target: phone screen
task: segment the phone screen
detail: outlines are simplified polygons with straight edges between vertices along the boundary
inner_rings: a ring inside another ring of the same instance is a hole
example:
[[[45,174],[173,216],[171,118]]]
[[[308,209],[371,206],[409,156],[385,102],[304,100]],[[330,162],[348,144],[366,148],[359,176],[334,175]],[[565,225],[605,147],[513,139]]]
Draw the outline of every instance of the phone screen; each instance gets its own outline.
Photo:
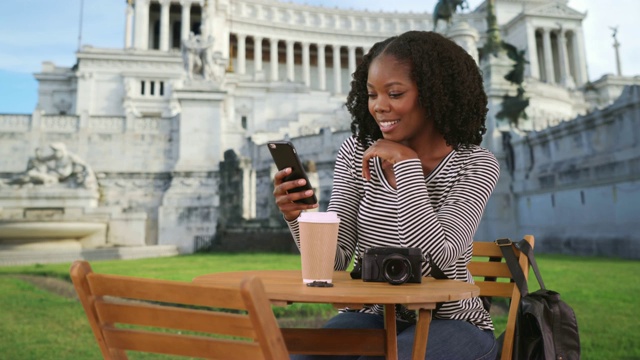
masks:
[[[283,180],[288,181],[298,179],[306,179],[306,185],[292,189],[290,192],[295,192],[313,189],[302,164],[292,143],[285,141],[275,141],[267,143],[269,150],[278,170],[284,169],[288,167],[292,168],[292,173]],[[299,203],[312,204],[318,203],[315,194],[313,196],[295,201]]]

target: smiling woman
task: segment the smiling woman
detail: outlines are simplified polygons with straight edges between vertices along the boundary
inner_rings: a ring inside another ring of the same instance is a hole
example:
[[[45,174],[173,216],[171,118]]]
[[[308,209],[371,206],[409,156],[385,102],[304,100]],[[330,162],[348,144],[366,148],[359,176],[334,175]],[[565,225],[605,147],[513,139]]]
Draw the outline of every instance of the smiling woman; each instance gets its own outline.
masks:
[[[355,254],[357,260],[366,250],[376,247],[416,248],[421,255],[431,260],[422,263],[421,276],[433,276],[438,268],[446,278],[473,283],[467,268],[471,255],[471,245],[487,201],[499,177],[499,166],[493,154],[479,146],[485,131],[487,100],[479,70],[473,58],[457,44],[434,32],[410,31],[374,44],[355,70],[346,106],[351,115],[352,136],[343,143],[337,155],[331,199],[327,210],[337,212],[340,222],[335,270],[345,270]],[[491,318],[479,298],[445,302],[433,315],[426,352],[429,359],[495,358],[496,345]],[[287,191],[298,185],[292,181],[285,181],[286,172],[280,171],[274,177],[274,196],[298,246],[300,237],[298,216],[306,207],[296,203]],[[372,305],[358,311],[345,309],[326,324],[326,328],[380,328],[384,325],[382,305]],[[399,359],[410,359],[416,325],[416,314],[403,307],[398,307],[396,311]]]

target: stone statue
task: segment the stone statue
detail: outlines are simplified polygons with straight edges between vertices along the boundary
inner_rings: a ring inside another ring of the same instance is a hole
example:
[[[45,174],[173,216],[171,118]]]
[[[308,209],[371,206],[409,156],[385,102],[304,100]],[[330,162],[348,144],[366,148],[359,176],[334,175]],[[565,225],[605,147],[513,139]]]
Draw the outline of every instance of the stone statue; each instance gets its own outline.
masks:
[[[514,63],[511,71],[503,77],[511,83],[517,85],[517,96],[511,96],[506,93],[503,97],[502,108],[495,116],[500,119],[507,119],[513,126],[518,127],[519,119],[521,118],[526,120],[528,118],[525,110],[529,104],[529,99],[524,97],[525,90],[523,85],[525,65],[529,63],[524,56],[526,50],[519,50],[514,46],[504,41],[501,41],[501,48]]]
[[[609,27],[612,31],[612,36],[614,40],[614,42],[618,42],[617,38],[618,26],[614,27]]]
[[[524,97],[524,89],[521,85],[517,90],[517,96],[511,96],[507,94],[503,96],[502,109],[496,114],[496,118],[501,119],[507,119],[512,126],[518,128],[518,123],[520,118],[525,119],[529,119],[525,111],[529,104],[529,99]]]
[[[49,186],[58,183],[58,177],[49,173],[47,162],[42,160],[41,152],[41,148],[35,148],[35,156],[28,159],[26,170],[23,173],[19,174],[5,182],[6,185],[18,185],[20,186],[28,184]]]
[[[435,31],[437,27],[438,20],[442,19],[446,21],[449,26],[452,16],[456,11],[459,6],[461,10],[468,9],[468,4],[466,0],[439,0],[435,6],[433,14],[433,31]]]
[[[225,73],[225,69],[226,61],[224,61],[220,52],[213,52],[213,46],[214,40],[213,36],[209,35],[206,42],[207,46],[203,48],[203,52],[202,54],[204,67],[203,72],[204,77],[208,80],[211,79],[215,80],[217,82],[221,82]]]
[[[508,43],[503,41],[501,44],[502,48],[505,49],[508,57],[515,62],[512,69],[505,77],[505,79],[516,85],[521,85],[524,80],[524,75],[525,65],[529,63],[524,56],[526,50],[519,50],[514,46]]]
[[[183,40],[182,47],[183,60],[188,79],[192,80],[194,75],[201,75],[204,79],[208,80],[212,79],[217,82],[221,82],[223,78],[225,69],[225,62],[220,52],[213,52],[214,37],[210,35],[204,40],[201,35],[195,35],[192,31],[188,38]]]
[[[199,44],[199,35],[198,37],[192,32],[190,32],[188,38],[182,41],[182,53],[185,70],[189,79],[192,79],[194,73],[201,73],[202,69],[202,63],[200,55]]]
[[[29,159],[27,165],[27,169],[23,172],[4,182],[3,185],[26,186],[34,186],[38,185],[47,186],[58,184],[64,185],[71,188],[79,188],[96,189],[98,184],[96,177],[92,169],[81,159],[76,155],[68,151],[64,143],[53,143],[48,146],[52,149],[52,154],[43,157],[39,148],[35,150],[35,156]]]

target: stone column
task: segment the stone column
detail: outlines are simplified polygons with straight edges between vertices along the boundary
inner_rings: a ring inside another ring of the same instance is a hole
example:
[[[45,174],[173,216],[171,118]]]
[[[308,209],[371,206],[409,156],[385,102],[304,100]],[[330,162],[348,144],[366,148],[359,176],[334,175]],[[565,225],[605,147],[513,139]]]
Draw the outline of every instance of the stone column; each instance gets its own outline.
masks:
[[[270,81],[278,81],[279,76],[278,73],[278,39],[272,38],[269,39],[270,43]]]
[[[262,80],[263,75],[262,56],[262,42],[263,38],[258,36],[254,36],[254,76],[256,80]]]
[[[546,28],[543,28],[543,44],[544,52],[545,68],[545,72],[546,82],[551,84],[555,83],[555,76],[553,60],[551,43],[550,34],[550,29]]]
[[[318,58],[318,70],[319,90],[326,90],[326,76],[325,53],[325,44],[317,44]]]
[[[237,34],[238,47],[237,58],[237,73],[242,75],[246,73],[246,35],[242,34]]]
[[[348,65],[349,73],[350,75],[354,73],[356,69],[356,47],[354,46],[349,46],[348,49]]]
[[[161,7],[160,26],[160,51],[169,51],[169,30],[170,26],[169,19],[169,14],[170,16],[169,10],[171,2],[170,0],[162,0],[160,3]]]
[[[149,16],[149,4],[148,0],[137,0],[135,8],[134,33],[134,48],[144,50],[148,49],[148,38]]]
[[[562,85],[569,88],[574,88],[575,86],[574,82],[571,75],[569,67],[569,63],[567,51],[566,36],[566,31],[561,28],[558,32],[558,42],[560,66],[560,80]]]
[[[584,40],[582,28],[579,28],[574,30],[573,46],[574,54],[576,82],[576,85],[580,86],[586,83],[588,80],[585,50]]]
[[[181,39],[184,40],[188,38],[190,31],[190,13],[191,1],[187,0],[182,0],[180,3],[182,7],[181,18]]]
[[[293,82],[294,80],[294,41],[290,40],[286,40],[286,64],[287,76],[287,80]]]
[[[333,64],[334,86],[334,94],[342,94],[341,79],[341,62],[340,45],[332,45],[333,53]]]
[[[132,44],[132,31],[133,21],[134,9],[132,4],[132,0],[129,0],[127,4],[125,15],[126,16],[125,29],[125,48],[131,48]]]
[[[527,71],[526,72],[529,76],[536,79],[540,79],[540,78],[537,49],[536,42],[536,29],[528,22],[526,27],[527,35],[527,52],[526,57],[529,62],[526,66]]]
[[[310,53],[309,49],[310,45],[308,42],[303,42],[302,45],[302,65],[303,79],[304,83],[308,88],[310,85]]]

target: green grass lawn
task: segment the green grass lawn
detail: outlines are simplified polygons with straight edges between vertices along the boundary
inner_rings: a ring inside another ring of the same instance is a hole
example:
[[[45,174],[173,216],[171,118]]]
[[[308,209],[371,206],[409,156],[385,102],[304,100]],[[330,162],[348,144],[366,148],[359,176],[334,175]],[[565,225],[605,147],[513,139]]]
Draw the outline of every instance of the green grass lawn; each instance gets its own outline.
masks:
[[[583,359],[640,359],[640,325],[635,311],[640,289],[640,262],[614,259],[538,255],[538,262],[548,288],[560,292],[564,300],[574,308],[579,324]],[[45,291],[27,282],[8,275],[27,274],[57,277],[68,280],[69,263],[45,265],[0,267],[0,358],[13,359],[97,359],[101,357],[81,306],[77,301]],[[205,273],[257,269],[300,269],[299,256],[291,254],[198,254],[166,258],[91,262],[95,272],[189,281],[194,277]],[[333,311],[329,305],[299,305],[286,308],[275,308],[277,316],[331,316]],[[136,354],[133,359],[156,359],[156,355]],[[504,327],[504,318],[495,319],[498,334]]]

